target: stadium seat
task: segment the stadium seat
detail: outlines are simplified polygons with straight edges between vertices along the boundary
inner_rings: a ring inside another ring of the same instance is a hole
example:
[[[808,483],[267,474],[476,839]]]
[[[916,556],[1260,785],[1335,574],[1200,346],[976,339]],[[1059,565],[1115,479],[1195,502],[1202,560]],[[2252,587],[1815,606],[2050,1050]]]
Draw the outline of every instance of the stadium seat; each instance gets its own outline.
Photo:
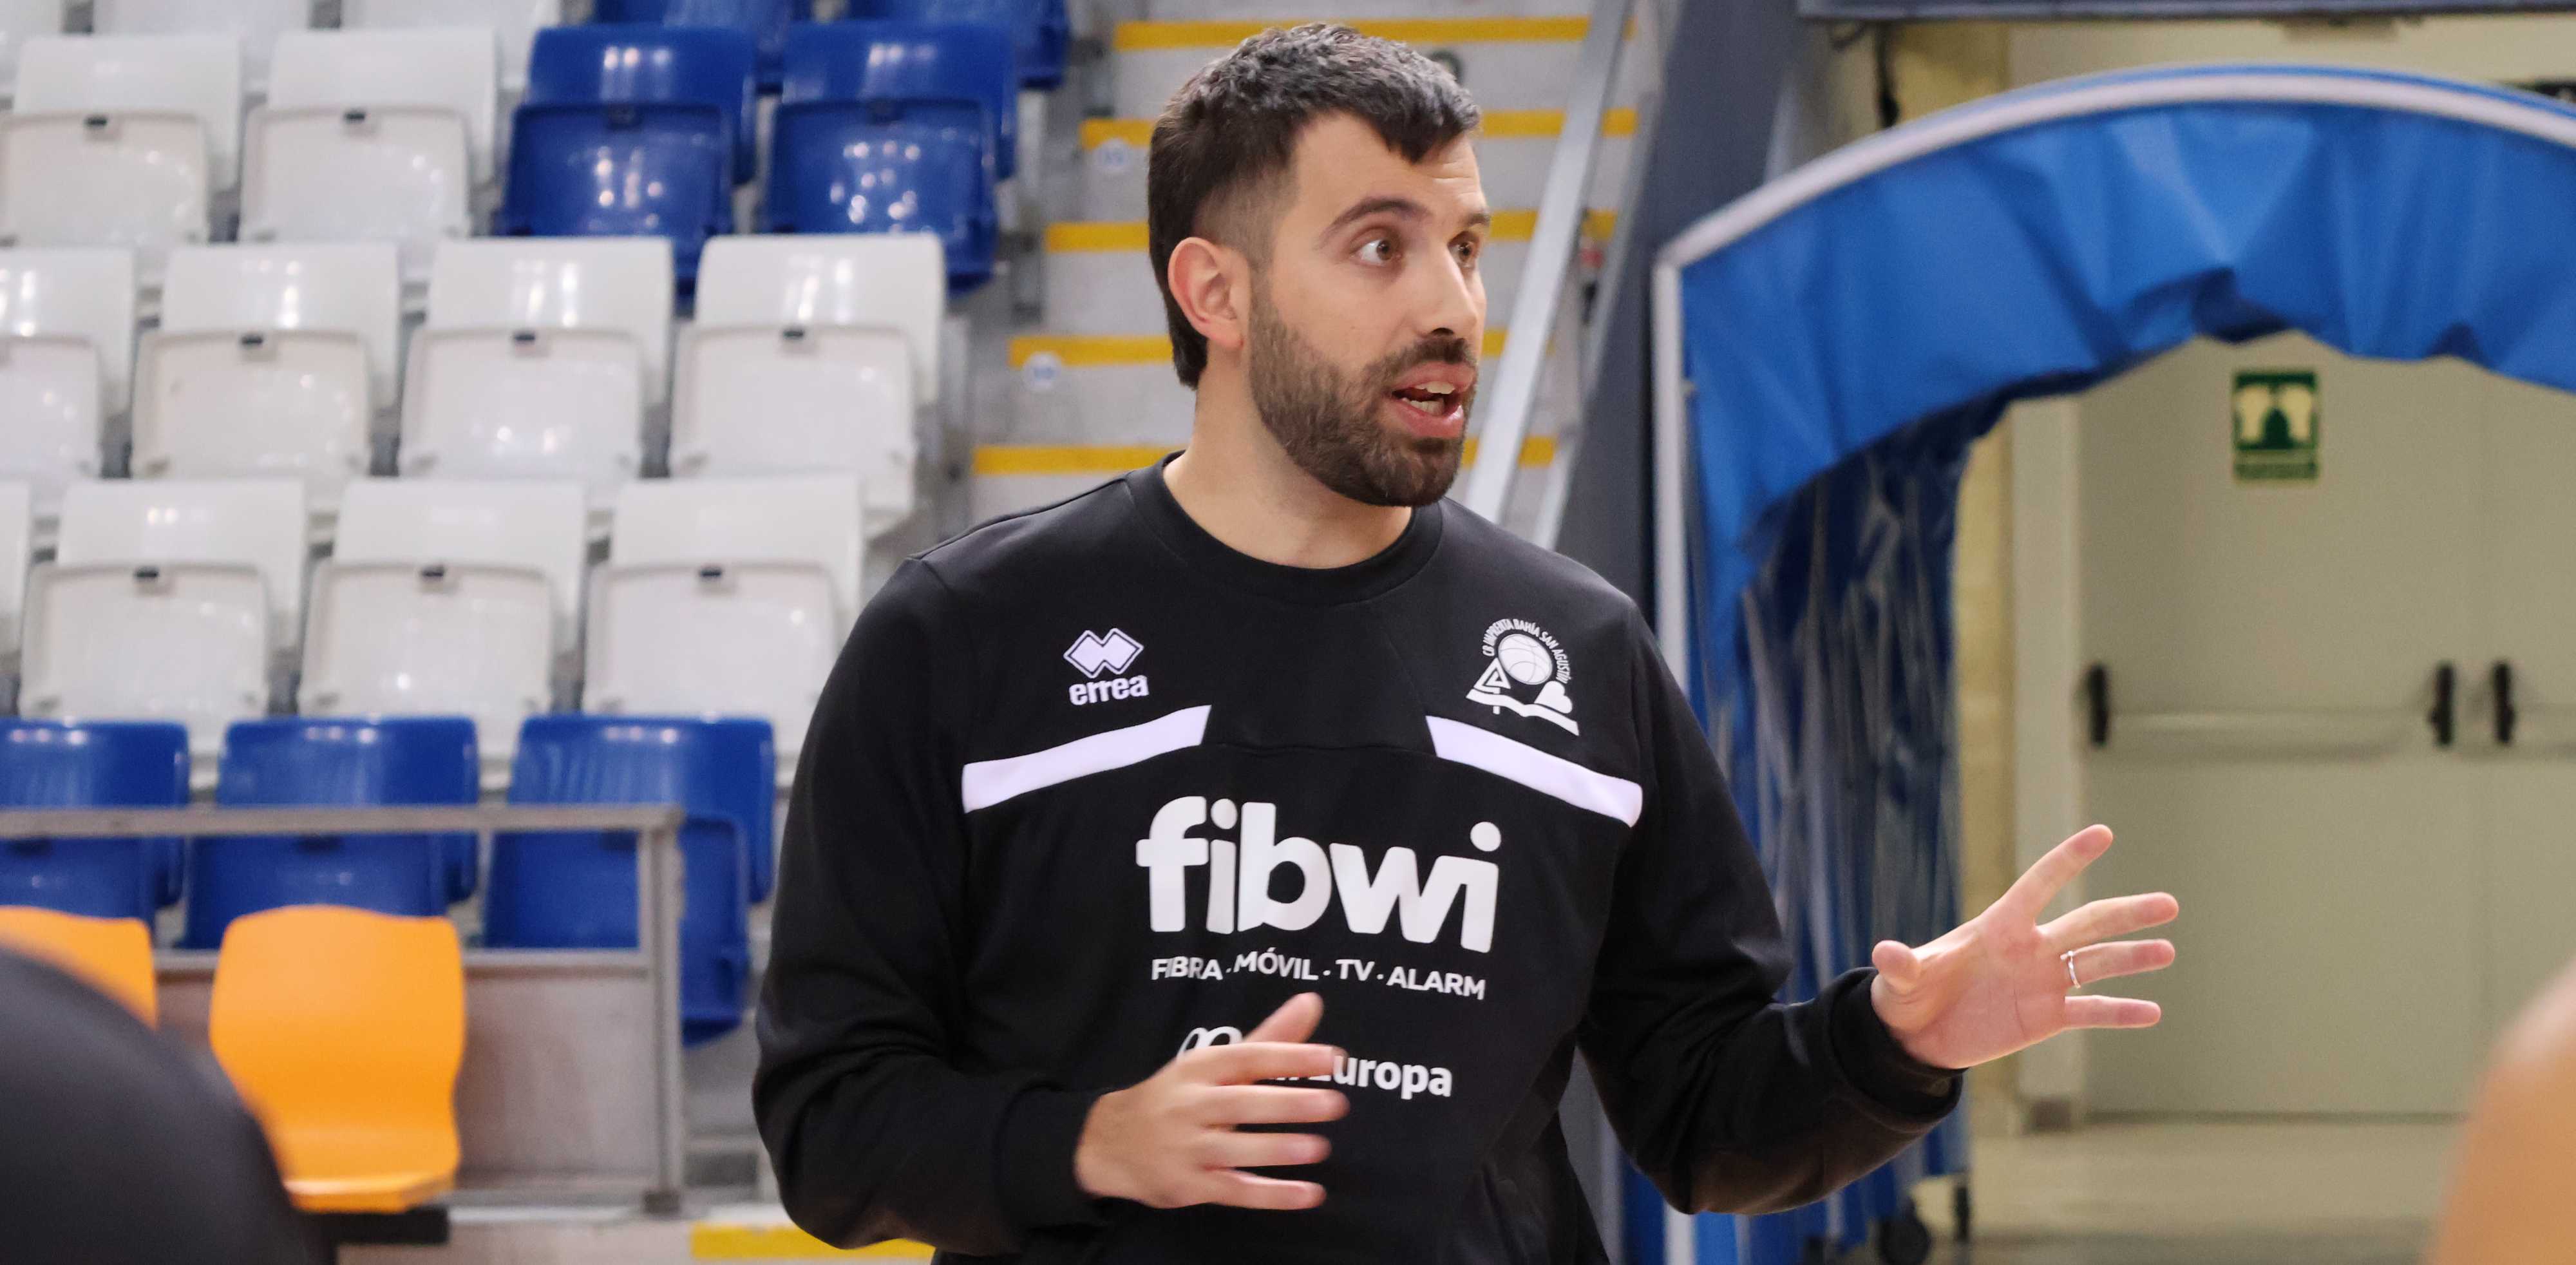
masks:
[[[170,247],[207,240],[211,194],[234,186],[237,175],[241,85],[238,45],[228,36],[158,36],[31,37],[21,51],[14,111],[0,121],[0,232],[10,245],[95,245],[136,247],[147,283],[158,278],[160,254]]]
[[[672,27],[651,23],[604,23],[553,28],[539,32],[534,42],[526,100],[530,104],[600,107],[638,107],[650,105],[696,105],[717,108],[732,139],[733,181],[750,180],[756,164],[758,49],[752,38],[737,30],[708,27]]]
[[[792,40],[800,50],[783,89],[783,98],[816,102],[932,102],[967,99],[985,106],[996,180],[1015,177],[1019,143],[1018,80],[1009,31],[980,21],[922,21],[874,20],[807,25],[798,28]]]
[[[390,1213],[422,1205],[451,1189],[459,1158],[454,1099],[465,1039],[464,971],[457,931],[445,918],[405,918],[327,905],[270,910],[237,920],[225,938],[214,976],[207,1031],[217,1059],[267,1132],[289,1195],[307,1212]]]
[[[1021,86],[1048,90],[1061,86],[1065,72],[1071,32],[1065,0],[848,0],[844,17],[863,20],[887,19],[995,25],[1010,33]]]
[[[531,102],[515,111],[509,175],[496,232],[506,236],[563,237],[657,236],[671,241],[677,282],[692,285],[702,250],[709,237],[733,231],[731,143],[723,113],[704,104],[666,103],[609,106]]]
[[[233,38],[243,52],[244,86],[252,96],[262,94],[268,86],[271,51],[281,34],[310,26],[312,0],[92,0],[92,29],[101,35],[212,35]]]
[[[449,905],[472,895],[476,884],[476,838],[470,834],[212,837],[190,843],[190,892],[181,947],[214,950],[234,920],[259,911],[293,905],[326,904],[415,917],[443,917]],[[234,723],[225,735],[215,801],[225,807],[277,807],[470,805],[479,801],[480,779],[474,725],[462,716],[369,717],[365,718],[265,718]]]
[[[609,565],[596,573],[587,647],[586,707],[591,711],[630,714],[734,714],[766,717],[776,733],[779,761],[793,766],[815,702],[853,616],[857,581],[858,491],[853,480],[827,476],[803,479],[671,481],[632,485],[621,499]]]
[[[763,87],[776,87],[782,50],[792,23],[812,20],[812,0],[593,0],[593,21],[607,23],[655,23],[674,26],[728,27],[750,36],[757,45]]]
[[[0,95],[6,95],[13,89],[19,47],[26,38],[63,33],[66,23],[68,0],[0,0]]]
[[[341,0],[341,25],[345,30],[398,29],[469,26],[489,29],[496,35],[499,58],[499,82],[504,93],[516,96],[526,89],[532,39],[536,31],[559,24],[563,19],[563,0]]]
[[[0,414],[12,420],[0,433],[0,478],[25,481],[33,487],[38,515],[48,520],[57,515],[64,485],[100,474],[102,420],[126,410],[135,324],[135,260],[130,251],[104,248],[30,248],[0,251],[0,347]]]
[[[521,739],[508,797],[513,805],[658,803],[679,805],[688,813],[681,840],[686,894],[680,927],[681,993],[684,1037],[695,1042],[719,1035],[741,1022],[748,971],[749,824],[736,814],[753,787],[765,796],[776,775],[742,726],[766,729],[759,721],[554,715],[530,718]],[[636,842],[630,833],[550,832],[496,835],[485,907],[486,943],[498,948],[624,948],[637,944]]]
[[[121,569],[137,565],[248,565],[254,569],[265,593],[271,644],[282,648],[294,645],[300,632],[303,604],[306,499],[303,484],[292,480],[242,479],[235,480],[91,481],[67,488],[56,560],[65,568],[101,564]]]
[[[396,248],[386,244],[181,247],[169,259],[160,329],[143,338],[133,422],[133,470],[138,477],[301,477],[316,512],[336,512],[343,485],[366,474],[372,454],[371,419],[395,401],[401,286]]]
[[[0,946],[54,965],[121,1003],[149,1026],[157,1024],[157,986],[149,929],[134,918],[97,918],[44,908],[0,905]]]
[[[0,719],[0,809],[175,808],[189,804],[189,734],[175,723],[106,721],[79,723],[30,719]],[[184,872],[181,840],[173,838],[86,838],[0,841],[0,905],[34,906],[92,917],[136,919],[148,924],[158,909],[176,902],[182,894]]]
[[[634,476],[641,465],[641,412],[666,397],[673,261],[668,242],[658,238],[594,239],[483,239],[440,248],[430,284],[427,326],[413,338],[404,404],[400,466],[405,476],[574,479],[588,486],[594,509],[605,510],[617,485]]]
[[[549,708],[557,658],[573,645],[587,535],[582,489],[573,483],[460,483],[371,480],[350,488],[334,557],[316,570],[300,702],[305,713],[444,713],[471,716],[488,774],[505,773],[524,718]]]
[[[941,239],[952,292],[970,290],[991,277],[998,229],[988,107],[981,97],[929,101],[853,100],[814,95],[844,89],[849,76],[828,63],[847,54],[837,41],[815,42],[804,39],[805,27],[789,43],[785,89],[775,119],[771,163],[763,213],[766,230],[781,233],[929,233]]]
[[[938,241],[928,235],[737,236],[712,243],[700,276],[695,322],[682,332],[675,374],[671,468],[675,477],[728,476],[842,469],[860,476],[866,500],[868,535],[878,535],[912,516],[916,500],[916,408],[935,398],[944,273]]]

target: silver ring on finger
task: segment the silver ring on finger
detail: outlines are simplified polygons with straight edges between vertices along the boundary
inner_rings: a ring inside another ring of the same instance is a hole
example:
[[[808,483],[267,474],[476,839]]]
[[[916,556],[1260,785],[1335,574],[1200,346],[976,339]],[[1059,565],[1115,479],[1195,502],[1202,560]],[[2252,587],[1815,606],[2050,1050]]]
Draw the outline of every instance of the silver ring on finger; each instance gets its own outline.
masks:
[[[2075,961],[2077,951],[2071,950],[2061,954],[2061,960],[2065,964],[2069,981],[2069,991],[2080,989],[2084,986],[2079,976]]]

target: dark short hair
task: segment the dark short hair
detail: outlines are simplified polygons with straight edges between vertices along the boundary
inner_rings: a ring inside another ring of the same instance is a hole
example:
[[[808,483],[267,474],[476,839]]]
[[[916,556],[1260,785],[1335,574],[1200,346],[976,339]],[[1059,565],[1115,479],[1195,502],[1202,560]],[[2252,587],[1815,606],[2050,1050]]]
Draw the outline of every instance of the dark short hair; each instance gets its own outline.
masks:
[[[1148,250],[1166,309],[1176,371],[1182,383],[1195,389],[1207,360],[1207,343],[1172,297],[1166,270],[1175,247],[1192,235],[1221,240],[1266,263],[1267,223],[1242,214],[1288,174],[1297,138],[1309,122],[1339,112],[1368,123],[1390,148],[1414,163],[1480,125],[1480,110],[1449,70],[1409,47],[1334,24],[1313,23],[1260,33],[1196,73],[1171,99],[1152,131],[1148,168]]]

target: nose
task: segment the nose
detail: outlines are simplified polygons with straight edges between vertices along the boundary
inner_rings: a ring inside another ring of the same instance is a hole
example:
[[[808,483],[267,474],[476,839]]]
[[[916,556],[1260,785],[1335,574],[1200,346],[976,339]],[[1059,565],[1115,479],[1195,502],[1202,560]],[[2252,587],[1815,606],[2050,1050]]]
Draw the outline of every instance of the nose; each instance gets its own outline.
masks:
[[[1467,339],[1472,346],[1480,340],[1486,316],[1486,299],[1479,274],[1460,262],[1454,251],[1438,251],[1436,264],[1416,270],[1421,275],[1413,298],[1418,336],[1447,335]]]

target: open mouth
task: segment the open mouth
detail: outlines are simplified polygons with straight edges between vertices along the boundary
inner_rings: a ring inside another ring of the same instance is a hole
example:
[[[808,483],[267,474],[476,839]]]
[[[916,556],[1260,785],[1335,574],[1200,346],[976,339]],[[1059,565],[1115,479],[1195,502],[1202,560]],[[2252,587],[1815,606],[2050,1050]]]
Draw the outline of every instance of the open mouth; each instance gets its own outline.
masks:
[[[1458,399],[1456,389],[1444,382],[1399,389],[1390,393],[1398,401],[1429,417],[1443,417],[1453,411]]]

